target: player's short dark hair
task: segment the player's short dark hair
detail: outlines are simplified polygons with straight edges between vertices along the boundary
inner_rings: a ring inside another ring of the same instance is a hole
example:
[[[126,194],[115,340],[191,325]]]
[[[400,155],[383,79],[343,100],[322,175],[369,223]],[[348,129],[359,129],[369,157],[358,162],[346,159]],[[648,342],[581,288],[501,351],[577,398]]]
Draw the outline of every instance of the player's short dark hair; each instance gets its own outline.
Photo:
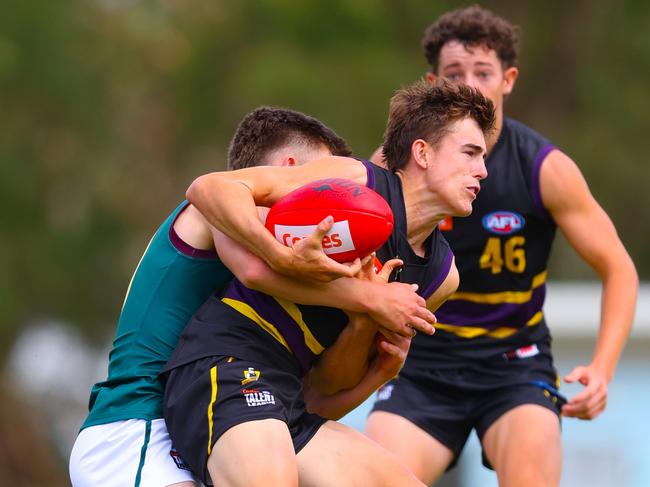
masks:
[[[230,143],[228,154],[228,169],[238,169],[266,164],[266,158],[272,152],[289,144],[303,144],[309,147],[316,147],[323,145],[329,149],[333,155],[342,156],[350,156],[351,152],[345,140],[337,135],[334,131],[315,118],[296,111],[283,108],[264,106],[249,112],[240,123]]]
[[[507,68],[517,66],[518,46],[520,28],[492,12],[477,5],[468,7],[454,10],[446,13],[440,17],[432,24],[426,28],[422,41],[422,45],[428,62],[435,73],[438,68],[440,50],[447,43],[451,41],[458,41],[466,47],[484,46],[495,51],[503,67]]]
[[[435,147],[448,132],[450,125],[465,118],[474,119],[484,134],[488,135],[494,128],[495,120],[495,112],[494,105],[476,89],[463,84],[454,84],[440,77],[433,84],[423,79],[409,86],[399,89],[391,99],[388,119],[383,142],[383,156],[389,170],[395,171],[404,167],[410,159],[412,143],[417,139],[423,139]]]

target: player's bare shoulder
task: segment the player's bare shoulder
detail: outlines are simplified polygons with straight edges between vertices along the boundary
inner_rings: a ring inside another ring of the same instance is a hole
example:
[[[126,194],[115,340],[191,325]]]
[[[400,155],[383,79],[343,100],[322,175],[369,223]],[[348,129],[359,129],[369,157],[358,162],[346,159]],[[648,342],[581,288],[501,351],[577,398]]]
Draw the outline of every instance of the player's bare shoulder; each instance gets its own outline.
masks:
[[[540,188],[543,204],[553,214],[592,198],[587,183],[578,166],[570,157],[561,151],[556,149],[550,152],[543,161],[540,172]]]

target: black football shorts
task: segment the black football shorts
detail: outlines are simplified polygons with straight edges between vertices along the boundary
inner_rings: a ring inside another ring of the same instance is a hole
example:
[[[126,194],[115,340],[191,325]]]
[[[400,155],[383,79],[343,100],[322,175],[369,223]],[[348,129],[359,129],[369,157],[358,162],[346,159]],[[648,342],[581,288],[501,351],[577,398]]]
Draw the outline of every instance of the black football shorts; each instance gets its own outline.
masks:
[[[173,369],[167,373],[164,406],[165,418],[172,442],[180,455],[189,465],[194,473],[206,484],[211,485],[207,469],[209,452],[216,442],[229,428],[245,422],[273,418],[286,422],[297,454],[327,420],[319,416],[307,412],[303,397],[302,382],[296,375],[270,366],[232,357],[216,356],[199,360]]]
[[[393,413],[405,418],[439,441],[454,453],[454,459],[448,468],[453,468],[472,430],[476,430],[478,436],[481,440],[488,428],[502,415],[515,407],[526,404],[535,404],[545,407],[560,416],[561,405],[566,401],[547,380],[518,382],[514,380],[512,385],[485,388],[484,383],[479,387],[471,387],[464,369],[451,369],[441,373],[448,375],[447,380],[441,382],[426,376],[401,375],[383,386],[378,392],[372,411],[383,411]],[[451,385],[454,374],[458,375],[457,385]],[[483,462],[486,467],[491,468],[484,454]]]

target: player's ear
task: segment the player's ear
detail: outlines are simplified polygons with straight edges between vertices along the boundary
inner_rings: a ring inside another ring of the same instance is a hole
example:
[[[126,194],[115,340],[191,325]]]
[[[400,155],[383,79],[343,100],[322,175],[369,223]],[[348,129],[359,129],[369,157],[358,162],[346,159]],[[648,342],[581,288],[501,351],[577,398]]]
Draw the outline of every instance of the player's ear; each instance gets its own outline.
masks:
[[[437,77],[438,76],[434,73],[430,71],[428,73],[427,71],[425,78],[426,76],[427,81],[432,84],[436,81]]]
[[[289,167],[297,165],[297,162],[295,157],[291,156],[288,156],[284,158],[282,162],[282,166],[287,166]]]
[[[421,139],[417,139],[412,143],[411,150],[411,155],[417,165],[424,169],[428,168],[428,159],[427,148],[429,145],[425,140]]]
[[[503,95],[509,95],[514,87],[514,86],[518,77],[519,72],[517,67],[510,67],[504,71],[503,82]]]

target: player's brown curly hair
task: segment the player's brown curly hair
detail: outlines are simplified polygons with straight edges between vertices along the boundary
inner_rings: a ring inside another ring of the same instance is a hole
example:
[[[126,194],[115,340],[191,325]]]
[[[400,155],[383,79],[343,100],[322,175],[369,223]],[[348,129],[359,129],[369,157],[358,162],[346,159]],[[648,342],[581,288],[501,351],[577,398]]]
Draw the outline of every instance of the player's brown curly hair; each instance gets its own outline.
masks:
[[[434,73],[436,72],[441,48],[450,41],[457,41],[466,46],[484,46],[495,51],[504,68],[516,66],[518,61],[518,44],[520,32],[519,27],[514,25],[490,11],[477,5],[451,11],[443,15],[426,29],[422,41],[426,58]]]

